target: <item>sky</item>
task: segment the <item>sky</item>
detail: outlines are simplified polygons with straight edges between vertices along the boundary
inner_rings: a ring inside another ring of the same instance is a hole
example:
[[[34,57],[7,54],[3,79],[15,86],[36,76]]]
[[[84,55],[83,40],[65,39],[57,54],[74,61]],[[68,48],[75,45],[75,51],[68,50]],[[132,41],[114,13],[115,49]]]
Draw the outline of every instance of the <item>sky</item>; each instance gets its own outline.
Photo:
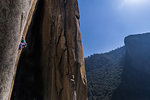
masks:
[[[150,32],[150,0],[78,0],[80,13],[80,25],[82,37],[84,54],[85,56],[86,57],[95,53],[104,53],[115,49],[124,45],[124,38],[129,35],[134,34],[139,34],[147,32]]]

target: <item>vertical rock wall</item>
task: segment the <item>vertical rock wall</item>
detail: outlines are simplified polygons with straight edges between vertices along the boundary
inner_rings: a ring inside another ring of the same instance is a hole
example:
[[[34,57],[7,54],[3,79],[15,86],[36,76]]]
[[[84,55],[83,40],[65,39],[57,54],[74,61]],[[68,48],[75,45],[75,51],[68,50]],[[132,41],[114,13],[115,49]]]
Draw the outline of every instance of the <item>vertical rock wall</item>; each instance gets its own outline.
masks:
[[[41,29],[43,16],[43,1],[41,0],[37,3],[34,13],[34,14],[32,18],[32,21],[29,28],[26,36],[26,40],[28,44],[28,46],[22,50],[17,68],[17,73],[15,78],[15,82],[12,95],[11,96],[11,100],[43,100],[42,95],[43,92],[42,91],[43,88],[41,87],[43,86],[42,81],[42,76],[41,72],[42,72],[40,65],[41,47]]]
[[[42,100],[87,100],[87,86],[85,69],[84,64],[84,58],[80,31],[79,18],[79,13],[77,0],[43,0],[44,4],[44,11],[41,16],[43,16],[42,22],[42,26],[40,30],[42,30],[41,34],[42,36],[39,44],[42,44],[41,48],[38,48],[40,52],[38,56],[40,60],[38,63],[40,66],[43,73],[41,76],[43,81],[43,95],[44,95]],[[18,49],[22,35],[27,31],[29,25],[28,18],[30,18],[29,13],[32,8],[32,3],[37,0],[1,0],[0,3],[0,61],[0,100],[8,100],[11,89],[12,81],[16,77],[13,77],[15,73],[14,73],[16,62],[17,57]],[[20,93],[23,91],[20,89],[16,89],[16,93]],[[24,52],[22,55],[24,59],[28,54]],[[35,90],[40,91],[40,90],[37,89]]]
[[[112,99],[110,100],[150,100],[150,86],[149,88],[150,80],[149,81],[150,73],[150,60],[149,62],[150,56],[150,33],[146,33],[144,34],[139,34],[127,36],[125,39],[125,42],[126,54],[124,67],[122,75],[122,79],[121,83],[114,93]]]
[[[80,31],[79,22],[79,16],[78,5],[77,0],[45,0],[44,11],[44,15],[42,32],[42,60],[41,64],[43,68],[44,90],[44,100],[87,100],[87,86],[85,69],[84,64],[84,58]]]
[[[31,7],[32,3],[36,0],[0,0],[0,38],[0,100],[8,100],[10,89],[11,91],[11,86],[13,78],[14,72],[14,68],[16,61],[18,50],[19,43],[21,39],[25,26],[27,22],[28,17]]]

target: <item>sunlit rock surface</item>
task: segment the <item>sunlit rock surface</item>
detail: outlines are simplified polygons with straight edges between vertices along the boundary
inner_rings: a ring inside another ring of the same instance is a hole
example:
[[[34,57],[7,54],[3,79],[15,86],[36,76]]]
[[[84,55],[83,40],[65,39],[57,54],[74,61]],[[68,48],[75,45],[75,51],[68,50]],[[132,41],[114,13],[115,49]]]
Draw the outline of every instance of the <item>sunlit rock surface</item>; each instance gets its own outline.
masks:
[[[18,67],[17,74],[14,87],[12,97],[11,95],[11,100],[31,100],[35,99],[40,100],[87,100],[87,87],[86,74],[84,64],[84,57],[80,30],[79,19],[80,18],[79,13],[77,0],[39,0],[39,3],[36,7],[34,15],[26,37],[28,43],[28,47],[23,50],[19,62]],[[28,14],[31,6],[31,1],[25,0],[0,0],[0,9],[2,13],[0,15],[0,25],[1,23],[0,32],[0,66],[0,100],[7,100],[9,96],[14,72],[14,67],[16,63],[18,48],[23,32],[25,28],[24,26],[27,21]]]
[[[79,17],[78,5],[77,0],[45,0],[44,10],[44,14],[42,32],[42,59],[41,64],[43,69],[44,87],[44,100],[86,100],[87,98],[87,85],[85,69],[84,64],[84,59],[82,43],[79,24]]]
[[[31,9],[32,4],[34,0],[0,0],[0,100],[8,100],[8,99],[10,96],[10,91],[12,88],[11,86],[13,78],[15,63],[16,65],[16,60],[17,56],[19,43],[25,27],[26,21],[27,23],[27,18]]]

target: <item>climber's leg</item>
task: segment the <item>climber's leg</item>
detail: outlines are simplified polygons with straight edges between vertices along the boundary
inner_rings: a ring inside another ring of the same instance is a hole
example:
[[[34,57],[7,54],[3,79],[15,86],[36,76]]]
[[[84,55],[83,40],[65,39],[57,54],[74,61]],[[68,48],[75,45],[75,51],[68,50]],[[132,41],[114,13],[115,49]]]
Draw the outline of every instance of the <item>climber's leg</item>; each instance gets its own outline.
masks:
[[[22,48],[22,44],[19,45],[19,50],[23,49]]]

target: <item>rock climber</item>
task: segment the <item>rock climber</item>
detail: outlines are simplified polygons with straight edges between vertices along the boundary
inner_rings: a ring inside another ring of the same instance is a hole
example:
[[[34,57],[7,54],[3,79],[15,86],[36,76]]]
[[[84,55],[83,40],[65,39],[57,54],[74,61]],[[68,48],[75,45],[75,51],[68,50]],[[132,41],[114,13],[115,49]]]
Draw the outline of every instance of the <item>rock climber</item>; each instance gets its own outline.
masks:
[[[70,80],[73,82],[75,81],[75,79],[74,75],[72,75]]]
[[[25,39],[24,38],[23,36],[21,42],[19,46],[19,50],[21,50],[23,48],[27,47],[27,44]]]

